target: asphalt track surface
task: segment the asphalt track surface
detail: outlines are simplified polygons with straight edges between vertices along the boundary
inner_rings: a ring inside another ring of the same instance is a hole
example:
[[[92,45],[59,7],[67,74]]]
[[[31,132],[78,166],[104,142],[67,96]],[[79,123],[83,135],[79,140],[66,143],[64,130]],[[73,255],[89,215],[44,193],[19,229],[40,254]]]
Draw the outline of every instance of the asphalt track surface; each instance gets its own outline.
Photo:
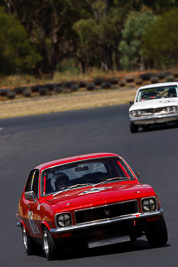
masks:
[[[19,266],[64,266],[68,267],[91,266],[123,266],[145,266],[177,266],[178,254],[178,212],[177,208],[178,204],[178,128],[173,125],[155,128],[146,132],[142,131],[136,134],[129,133],[128,109],[128,105],[118,106],[43,115],[10,119],[0,120],[0,210],[1,214],[0,219],[0,266]],[[128,162],[135,171],[140,171],[141,175],[140,182],[151,184],[158,194],[164,210],[169,234],[169,240],[167,246],[160,248],[151,248],[144,236],[132,244],[128,243],[98,248],[90,249],[84,253],[70,254],[65,259],[48,262],[43,255],[26,256],[23,246],[20,228],[16,227],[16,214],[19,199],[30,170],[34,167],[43,162],[63,157],[81,154],[92,152],[113,152],[122,155]]]

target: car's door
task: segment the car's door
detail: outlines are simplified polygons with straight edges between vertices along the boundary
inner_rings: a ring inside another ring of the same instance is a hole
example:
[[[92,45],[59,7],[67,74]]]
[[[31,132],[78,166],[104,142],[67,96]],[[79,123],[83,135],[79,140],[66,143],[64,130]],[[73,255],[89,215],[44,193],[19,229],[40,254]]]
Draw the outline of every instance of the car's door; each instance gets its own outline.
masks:
[[[40,229],[39,227],[40,221],[38,209],[39,209],[39,170],[35,169],[31,171],[28,178],[25,190],[25,199],[27,216],[26,225],[31,235],[35,236],[33,237],[38,237],[40,234]]]

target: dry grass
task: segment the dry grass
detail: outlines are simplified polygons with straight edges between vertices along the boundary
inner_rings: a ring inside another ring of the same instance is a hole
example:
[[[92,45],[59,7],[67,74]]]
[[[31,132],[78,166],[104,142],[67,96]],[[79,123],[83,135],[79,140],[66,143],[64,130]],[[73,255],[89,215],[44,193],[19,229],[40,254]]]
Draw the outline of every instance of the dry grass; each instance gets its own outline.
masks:
[[[48,113],[72,110],[86,109],[89,108],[98,107],[115,105],[127,103],[134,99],[136,89],[116,89],[112,90],[103,90],[93,91],[81,90],[75,93],[66,94],[62,94],[55,96],[41,97],[23,98],[16,95],[16,98],[13,100],[8,100],[4,97],[1,97],[0,106],[0,119],[14,117]],[[84,81],[89,82],[93,80],[94,78],[99,77],[109,78],[110,77],[122,77],[123,73],[119,72],[119,73],[112,72],[107,74],[102,71],[96,69],[92,69],[89,73],[83,74],[72,75],[69,73],[60,73],[56,72],[51,80],[51,78],[47,76],[44,76],[38,79],[33,76],[27,75],[19,75],[3,77],[0,76],[0,88],[12,88],[20,86],[27,86],[43,84],[50,83],[56,83],[68,81]]]
[[[116,72],[112,71],[107,73],[101,70],[93,68],[85,74],[80,73],[76,74],[72,74],[68,71],[62,72],[55,72],[52,78],[48,75],[44,75],[41,77],[37,77],[30,75],[20,74],[22,75],[15,75],[1,76],[0,74],[0,88],[12,88],[20,86],[27,86],[43,84],[48,83],[57,83],[69,81],[92,81],[94,78],[99,77],[107,78],[112,77],[121,77],[128,74],[133,74],[137,75],[141,73],[142,72],[134,72],[130,73],[124,72]]]
[[[0,88],[13,88],[19,86],[26,86],[43,84],[48,83],[58,83],[68,81],[81,81],[79,80],[89,81],[96,77],[100,76],[101,77],[113,76],[118,75],[117,73],[113,72],[107,74],[100,70],[94,69],[89,72],[85,74],[80,73],[76,74],[71,74],[67,71],[62,73],[56,72],[52,78],[48,75],[44,75],[41,77],[37,77],[30,75],[20,74],[22,75],[16,75],[0,76]]]
[[[4,102],[0,102],[0,119],[13,117],[33,115],[38,114],[42,114],[56,112],[71,110],[87,109],[88,108],[108,106],[129,103],[129,101],[133,100],[135,95],[136,89],[115,89],[113,90],[104,90],[88,92],[80,92],[69,94],[47,97],[42,97],[26,99],[16,100],[9,100]]]

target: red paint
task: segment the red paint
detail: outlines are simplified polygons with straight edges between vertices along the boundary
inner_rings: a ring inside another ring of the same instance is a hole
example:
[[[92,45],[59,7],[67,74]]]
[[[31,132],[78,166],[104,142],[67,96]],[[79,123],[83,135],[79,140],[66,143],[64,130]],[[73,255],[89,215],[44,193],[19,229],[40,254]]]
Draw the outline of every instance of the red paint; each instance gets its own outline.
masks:
[[[134,214],[136,218],[133,222],[134,227],[137,227],[137,222],[142,214],[141,205],[141,200],[150,196],[156,198],[158,197],[150,185],[144,185],[140,183],[130,167],[124,159],[116,154],[108,153],[95,153],[56,160],[39,165],[34,168],[34,172],[38,174],[37,179],[39,185],[35,187],[37,191],[37,196],[34,203],[34,199],[25,198],[25,187],[20,198],[17,216],[18,221],[25,226],[26,229],[30,236],[34,237],[43,238],[43,226],[45,225],[49,230],[49,231],[57,228],[55,220],[55,215],[59,213],[66,213],[71,214],[72,224],[70,227],[76,227],[76,216],[75,212],[78,210],[90,209],[91,208],[94,210],[99,207],[106,207],[105,216],[110,213],[110,205],[115,205],[119,203],[125,203],[134,201],[138,201],[138,210],[133,214],[128,214],[128,223],[132,222]],[[66,191],[61,192],[55,196],[52,194],[46,194],[47,186],[47,174],[43,175],[43,184],[41,184],[42,180],[42,173],[47,173],[49,168],[51,169],[56,166],[64,165],[70,163],[79,163],[84,160],[107,159],[117,158],[115,159],[123,172],[126,179],[118,180],[114,180],[107,183],[105,181],[97,183],[94,185],[90,184],[83,187],[76,188]],[[95,230],[91,227],[84,231],[87,240],[95,236],[104,235],[106,230],[109,231],[112,229],[112,223],[103,229],[99,227]],[[75,233],[81,235],[80,230],[76,230],[80,232],[73,232],[70,229],[69,231],[57,233],[52,232],[53,238],[68,238]],[[149,222],[156,219],[151,217],[145,220]],[[95,228],[100,220],[96,219],[95,224]],[[84,218],[88,216],[92,216],[94,215],[83,214]],[[118,219],[120,215],[115,217]],[[134,192],[140,192],[137,194]]]

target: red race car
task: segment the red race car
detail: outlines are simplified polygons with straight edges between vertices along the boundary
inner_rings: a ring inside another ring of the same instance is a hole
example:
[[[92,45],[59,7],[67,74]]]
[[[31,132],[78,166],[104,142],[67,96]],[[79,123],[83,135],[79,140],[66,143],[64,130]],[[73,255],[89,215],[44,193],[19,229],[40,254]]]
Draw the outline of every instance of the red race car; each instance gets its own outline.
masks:
[[[63,248],[75,248],[79,246],[90,248],[135,240],[145,234],[148,241],[152,247],[164,246],[167,242],[168,237],[166,224],[163,215],[159,200],[154,190],[149,185],[140,183],[136,175],[122,157],[116,154],[110,153],[95,153],[56,160],[42,164],[36,167],[31,171],[19,202],[17,217],[17,226],[21,226],[24,247],[28,255],[35,253],[37,246],[41,245],[48,260],[54,259],[56,255],[60,254]]]

